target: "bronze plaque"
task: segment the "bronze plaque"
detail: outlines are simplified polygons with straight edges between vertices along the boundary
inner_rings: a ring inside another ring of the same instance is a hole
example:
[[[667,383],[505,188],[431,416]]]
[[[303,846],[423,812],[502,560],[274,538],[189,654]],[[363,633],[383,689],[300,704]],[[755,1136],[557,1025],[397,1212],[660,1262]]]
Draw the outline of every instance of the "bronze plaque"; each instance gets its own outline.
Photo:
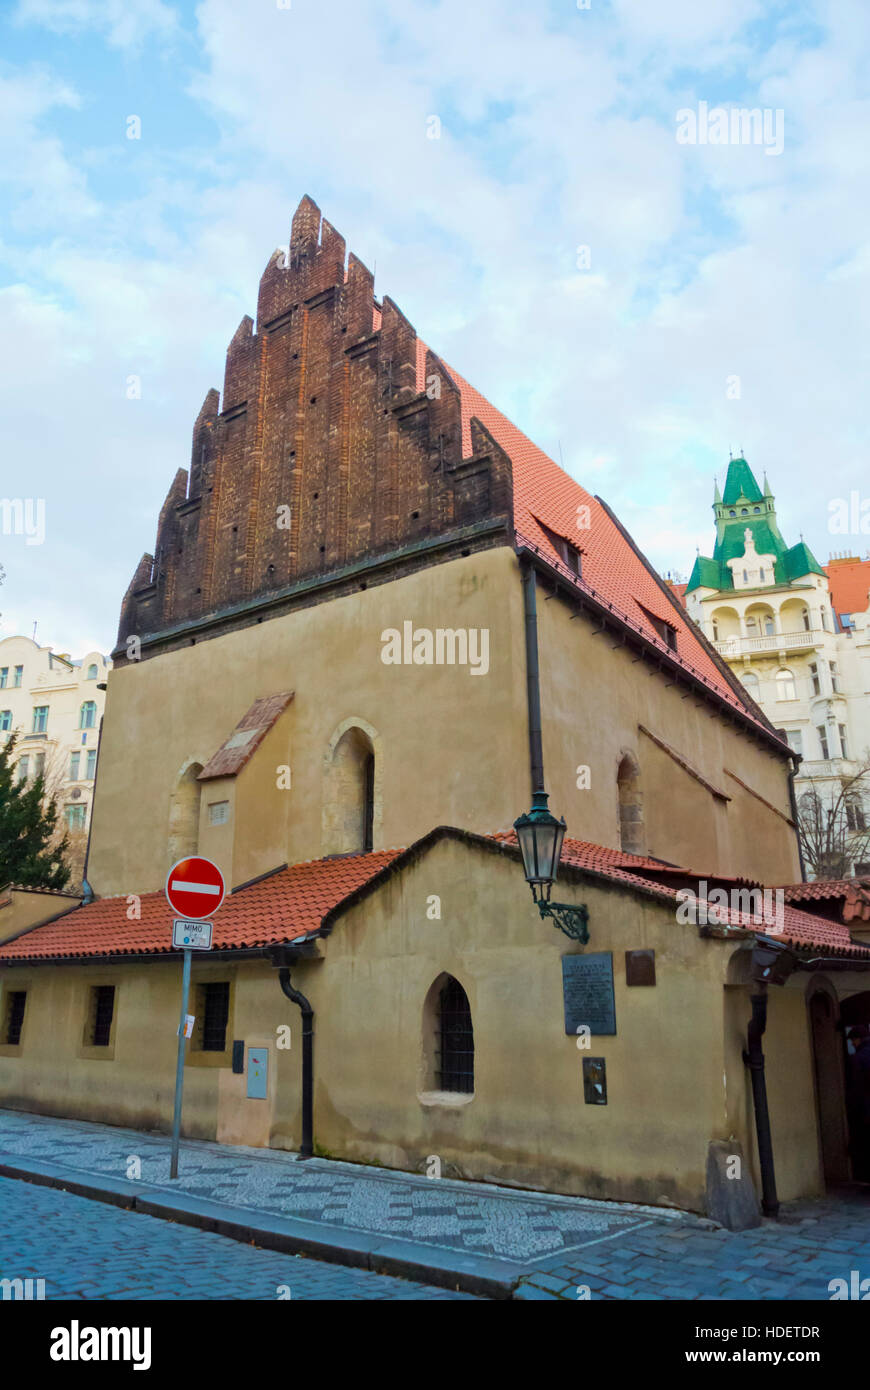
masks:
[[[625,952],[626,985],[631,986],[655,986],[656,982],[655,957],[655,951],[651,949],[638,949]]]

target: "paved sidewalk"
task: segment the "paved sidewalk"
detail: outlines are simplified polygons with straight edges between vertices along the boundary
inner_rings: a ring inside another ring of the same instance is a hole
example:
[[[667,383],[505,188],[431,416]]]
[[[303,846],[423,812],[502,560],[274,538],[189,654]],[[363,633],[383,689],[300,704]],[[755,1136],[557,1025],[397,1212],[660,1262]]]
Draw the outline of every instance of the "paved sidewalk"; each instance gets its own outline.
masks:
[[[169,1136],[0,1109],[0,1174],[38,1178],[145,1212],[190,1222],[260,1244],[429,1281],[492,1297],[507,1298],[521,1277],[554,1257],[563,1264],[588,1247],[652,1224],[664,1228],[678,1222],[697,1228],[696,1218],[654,1209],[506,1189],[484,1184],[446,1180],[323,1159],[298,1160],[296,1154],[183,1140],[177,1181],[169,1180]]]
[[[690,1214],[439,1179],[323,1159],[300,1162],[292,1153],[183,1141],[178,1181],[169,1181],[169,1137],[0,1109],[0,1175],[23,1177],[266,1247],[497,1298],[544,1299],[830,1299],[829,1282],[856,1270],[870,1278],[870,1190],[784,1209],[782,1220],[732,1234]]]
[[[375,1301],[474,1301],[474,1296],[385,1275],[256,1248],[222,1236],[117,1208],[64,1191],[0,1177],[0,1279],[37,1281],[30,1288],[48,1300],[229,1300],[292,1301],[328,1300]]]

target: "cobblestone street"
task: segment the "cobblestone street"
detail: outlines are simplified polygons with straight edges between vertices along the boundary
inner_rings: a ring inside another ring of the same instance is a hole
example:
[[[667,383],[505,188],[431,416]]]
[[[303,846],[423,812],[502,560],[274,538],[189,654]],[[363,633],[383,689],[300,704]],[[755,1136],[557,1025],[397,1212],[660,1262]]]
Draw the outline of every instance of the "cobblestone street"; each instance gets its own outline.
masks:
[[[0,1178],[0,1200],[4,1214],[0,1264],[4,1277],[42,1277],[49,1297],[275,1298],[278,1285],[289,1285],[293,1298],[445,1298],[458,1286],[489,1296],[527,1300],[830,1300],[832,1280],[870,1279],[870,1188],[855,1188],[833,1197],[784,1205],[779,1219],[742,1232],[730,1232],[691,1214],[445,1180],[322,1159],[299,1163],[294,1154],[189,1141],[182,1143],[180,1179],[169,1183],[167,1136],[0,1110],[0,1166],[53,1184],[47,1188],[12,1177]],[[235,1241],[207,1226],[222,1216],[236,1224]],[[277,1249],[308,1251],[307,1258],[266,1248],[271,1238],[296,1241]],[[71,1181],[104,1201],[56,1190]],[[142,1165],[137,1181],[127,1180],[132,1158]],[[207,1230],[176,1224],[187,1219]]]
[[[255,1248],[220,1236],[121,1209],[61,1191],[0,1177],[0,1279],[44,1279],[46,1299],[217,1300],[416,1300],[469,1300],[472,1296],[360,1270]]]

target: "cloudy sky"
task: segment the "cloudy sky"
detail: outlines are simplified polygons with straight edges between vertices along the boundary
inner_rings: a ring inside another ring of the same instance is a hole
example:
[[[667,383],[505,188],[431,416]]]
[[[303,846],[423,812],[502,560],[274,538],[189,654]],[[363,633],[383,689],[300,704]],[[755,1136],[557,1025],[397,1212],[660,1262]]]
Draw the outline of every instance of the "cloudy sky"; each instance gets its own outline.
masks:
[[[302,195],[308,192],[430,344],[619,514],[658,568],[689,574],[696,547],[710,553],[712,479],[741,447],[759,474],[767,468],[788,542],[803,534],[823,563],[831,550],[866,554],[870,537],[829,534],[830,500],[869,490],[867,458],[870,111],[870,7],[865,0],[587,0],[374,0],[6,0],[0,20],[0,497],[45,499],[45,542],[0,533],[0,637],[19,631],[74,654],[113,645],[120,600],[141,553],[152,548],[158,511],[177,466],[188,466],[191,426],[207,388],[221,385],[225,347],[243,314],[255,312],[257,281]],[[680,142],[678,111],[764,109],[782,144]],[[129,377],[141,379],[141,399],[127,399]]]

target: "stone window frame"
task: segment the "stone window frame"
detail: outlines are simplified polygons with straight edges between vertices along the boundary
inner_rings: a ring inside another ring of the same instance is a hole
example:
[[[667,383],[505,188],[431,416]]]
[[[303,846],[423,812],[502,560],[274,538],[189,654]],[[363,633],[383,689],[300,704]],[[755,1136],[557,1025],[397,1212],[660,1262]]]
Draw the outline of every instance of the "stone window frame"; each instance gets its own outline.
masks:
[[[117,974],[100,970],[81,983],[80,1007],[82,1019],[81,1035],[77,1055],[80,1060],[114,1061],[117,1024],[119,1015],[120,981]],[[108,1045],[96,1045],[91,1040],[94,1026],[97,989],[111,985],[114,989],[113,1012]]]
[[[436,975],[429,986],[424,999],[421,1036],[421,1051],[418,1066],[417,1100],[423,1108],[461,1109],[473,1102],[478,1092],[477,1052],[475,1047],[475,1065],[473,1075],[473,1088],[471,1092],[440,1091],[436,1089],[436,1077],[439,1070],[438,1015],[441,993],[446,983],[452,979],[462,988],[468,1000],[473,1034],[475,1009],[472,993],[461,980],[459,975],[451,970],[443,970]]]

